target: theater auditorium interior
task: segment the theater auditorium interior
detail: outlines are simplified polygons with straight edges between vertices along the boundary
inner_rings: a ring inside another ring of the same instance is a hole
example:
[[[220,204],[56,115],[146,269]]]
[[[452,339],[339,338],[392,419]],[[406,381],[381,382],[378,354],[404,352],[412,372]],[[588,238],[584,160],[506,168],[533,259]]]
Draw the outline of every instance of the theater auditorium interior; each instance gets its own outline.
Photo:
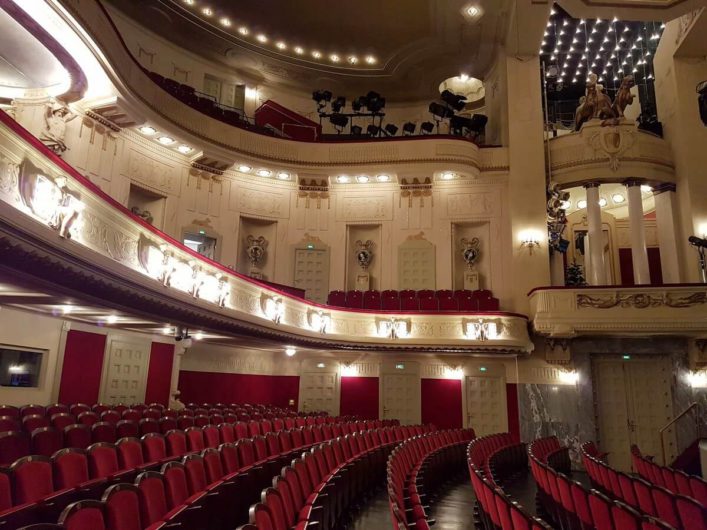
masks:
[[[0,0],[0,530],[707,530],[707,0]]]

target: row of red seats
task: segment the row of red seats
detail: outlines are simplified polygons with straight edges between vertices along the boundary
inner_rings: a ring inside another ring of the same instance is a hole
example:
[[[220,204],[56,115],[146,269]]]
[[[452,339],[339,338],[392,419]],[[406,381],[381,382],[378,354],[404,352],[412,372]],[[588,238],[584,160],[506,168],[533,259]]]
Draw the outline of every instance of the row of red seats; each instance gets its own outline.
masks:
[[[642,455],[639,449],[636,445],[631,445],[632,464],[634,469],[642,478],[655,485],[665,488],[674,493],[693,497],[704,505],[707,505],[707,482],[700,477],[693,475],[689,475],[683,471],[674,469],[666,466],[661,466],[657,464],[649,457]]]
[[[49,456],[61,448],[68,447],[85,448],[92,443],[104,442],[113,443],[120,438],[141,436],[151,433],[160,432],[164,434],[174,429],[188,430],[193,427],[201,427],[225,424],[234,427],[238,439],[250,436],[263,435],[269,432],[298,427],[320,425],[335,425],[336,419],[331,417],[332,423],[316,423],[315,418],[305,417],[290,418],[231,423],[220,416],[215,415],[210,418],[203,416],[194,417],[184,416],[178,418],[164,417],[157,421],[150,418],[143,418],[137,422],[122,420],[113,423],[109,421],[101,421],[94,423],[71,423],[62,427],[57,422],[55,427],[38,427],[29,433],[21,431],[11,431],[0,433],[0,465],[7,465],[18,458],[31,454]],[[386,425],[384,423],[359,422],[359,430]],[[84,420],[86,414],[94,414],[87,411],[79,415],[79,420]],[[53,420],[65,414],[54,415]],[[25,419],[35,417],[26,415]],[[199,418],[205,419],[199,423]]]
[[[0,474],[0,524],[16,528],[18,522],[27,523],[56,518],[57,510],[78,496],[85,498],[98,498],[107,485],[117,482],[131,481],[139,471],[156,470],[161,465],[183,457],[201,453],[207,459],[206,451],[219,450],[225,466],[238,468],[258,461],[259,484],[267,483],[278,470],[301,450],[334,437],[335,433],[341,436],[350,436],[357,432],[355,423],[347,424],[335,424],[336,430],[327,426],[312,426],[236,440],[235,431],[226,423],[219,430],[212,426],[201,429],[193,428],[187,431],[172,430],[166,436],[153,432],[140,439],[124,437],[115,444],[103,443],[92,444],[87,450],[72,448],[60,450],[50,458],[35,455],[19,459]]]
[[[528,460],[526,444],[522,443],[508,445],[495,449],[489,456],[484,467],[485,476],[491,481],[493,485],[502,486],[502,483],[514,475],[519,471],[525,471],[528,467]]]
[[[464,457],[464,450],[468,441],[475,437],[474,429],[456,429],[458,430],[438,431],[413,438],[396,447],[389,458],[387,466],[387,485],[391,514],[395,530],[406,530],[412,526],[417,530],[428,530],[433,521],[429,518],[426,510],[430,507],[425,505],[423,500],[438,490],[442,482],[459,469],[459,465]]]
[[[491,291],[485,290],[459,290],[455,291],[447,290],[422,290],[418,291],[410,290],[385,290],[381,292],[376,290],[363,291],[351,290],[346,292],[338,290],[329,292],[327,304],[332,306],[373,310],[410,311],[462,311],[466,312],[487,311],[499,311],[499,300],[493,297]]]
[[[488,460],[493,454],[507,446],[516,445],[510,433],[498,433],[475,439],[467,446],[467,462],[472,486],[480,509],[478,522],[480,527],[486,530],[551,530],[550,526],[542,520],[529,514],[520,504],[511,500],[501,487],[495,484],[492,477],[487,476],[489,466]]]
[[[582,445],[582,455],[584,466],[593,484],[610,497],[617,499],[641,513],[660,519],[674,528],[707,529],[707,512],[705,505],[707,491],[704,487],[705,483],[696,477],[695,484],[702,484],[695,489],[702,498],[698,499],[694,497],[689,481],[685,484],[687,490],[679,493],[670,491],[660,485],[652,484],[644,479],[621,472],[615,470],[604,461],[592,455],[596,453],[596,447],[591,441]]]
[[[386,457],[396,444],[412,436],[420,435],[433,429],[433,426],[395,427],[393,438],[380,436],[378,431],[369,431],[372,435],[365,440],[365,444],[351,445],[348,451],[346,443],[339,440],[316,448],[284,469],[281,474],[273,483],[274,487],[263,490],[260,502],[250,508],[250,523],[239,530],[297,530],[312,527],[330,530],[344,526],[343,518],[348,508],[373,489],[380,479]],[[362,436],[358,441],[364,441]]]
[[[564,474],[544,463],[532,453],[533,445],[529,446],[531,469],[539,488],[541,502],[555,522],[562,528],[570,530],[574,529],[593,528],[600,530],[650,530],[682,528],[682,524],[672,526],[662,519],[650,514],[642,512],[621,500],[615,500],[595,489],[589,490],[579,483],[570,479]]]

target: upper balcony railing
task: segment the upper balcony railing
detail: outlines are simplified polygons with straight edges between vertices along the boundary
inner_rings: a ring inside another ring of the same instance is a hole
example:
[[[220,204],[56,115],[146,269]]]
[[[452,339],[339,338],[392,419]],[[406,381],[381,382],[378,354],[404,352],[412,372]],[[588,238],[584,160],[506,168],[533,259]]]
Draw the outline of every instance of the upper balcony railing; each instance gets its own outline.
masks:
[[[291,343],[333,348],[429,350],[522,353],[532,350],[525,315],[500,312],[455,312],[434,314],[356,310],[331,307],[304,300],[237,273],[189,249],[130,212],[85,178],[4,113],[0,113],[0,245],[3,249],[14,248],[13,252],[4,252],[3,265],[27,272],[26,261],[32,260],[43,282],[55,282],[58,287],[70,281],[77,297],[82,295],[95,299],[96,277],[101,290],[111,287],[123,306],[143,315],[157,305],[166,309],[152,312],[152,318],[165,319],[176,313],[186,323],[196,320],[208,328],[223,333],[234,329]],[[36,258],[47,253],[52,257]]]
[[[453,136],[436,135],[351,142],[304,142],[273,137],[215,119],[205,118],[203,113],[174,97],[157,84],[131,54],[117,29],[99,1],[63,0],[63,4],[80,25],[80,30],[87,33],[91,40],[87,44],[96,48],[96,54],[122,97],[135,108],[146,107],[155,117],[174,125],[194,140],[205,142],[217,153],[221,149],[225,159],[240,154],[255,157],[259,160],[305,167],[333,167],[360,166],[368,164],[385,164],[390,165],[435,163],[466,171],[472,178],[484,171],[508,171],[507,149],[502,147],[480,149],[477,145],[467,139]]]
[[[630,287],[608,286],[580,287],[543,287],[532,290],[529,294],[533,327],[537,333],[558,338],[569,338],[582,335],[667,335],[700,336],[707,332],[707,284],[668,284],[659,286],[638,286]]]

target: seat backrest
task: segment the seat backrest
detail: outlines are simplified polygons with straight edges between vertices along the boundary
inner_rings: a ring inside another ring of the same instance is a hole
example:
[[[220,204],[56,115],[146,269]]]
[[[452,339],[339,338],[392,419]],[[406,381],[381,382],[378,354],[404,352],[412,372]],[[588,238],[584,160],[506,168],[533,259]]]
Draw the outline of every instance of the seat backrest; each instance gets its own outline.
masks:
[[[14,418],[19,419],[20,417],[19,409],[17,407],[9,405],[0,405],[0,416],[5,416]]]
[[[605,496],[596,490],[591,490],[591,493],[589,497],[589,505],[593,520],[596,530],[614,530],[611,513],[612,502]]]
[[[31,434],[31,450],[32,454],[41,455],[49,457],[64,446],[63,433],[59,430],[52,427],[44,427],[33,430]]]
[[[14,501],[16,505],[38,501],[54,491],[53,472],[51,461],[48,457],[31,455],[21,458],[13,463],[10,467],[10,471],[14,490]]]
[[[111,410],[106,410],[100,413],[101,421],[111,423],[115,426],[121,419],[121,415],[117,411]],[[96,410],[94,407],[94,411]]]
[[[29,437],[26,433],[18,431],[10,431],[8,432],[0,433],[0,466],[6,466],[20,458],[29,455],[30,451],[30,446]]]
[[[641,530],[642,520],[641,514],[623,502],[615,501],[611,508],[612,519],[616,529],[625,530]]]
[[[161,433],[150,433],[143,436],[141,440],[144,458],[145,462],[158,462],[167,458],[167,448],[165,438]]]
[[[81,412],[77,415],[77,419],[79,423],[89,426],[99,422],[100,420],[99,416],[95,412],[88,410],[86,410]]]
[[[220,480],[225,474],[222,463],[220,454],[216,448],[206,448],[201,454],[203,460],[206,473],[206,477],[209,484],[212,484]]]
[[[183,504],[190,495],[185,467],[181,462],[172,461],[163,465],[161,471],[165,481],[165,485],[168,508],[172,509]]]
[[[106,443],[114,443],[117,439],[116,428],[114,424],[102,421],[96,423],[91,426],[91,432],[92,442],[97,443],[101,442]]]
[[[69,406],[69,412],[74,415],[78,418],[80,414],[91,411],[91,409],[89,405],[81,403],[77,403]]]
[[[107,530],[142,530],[142,525],[140,517],[140,496],[139,489],[133,484],[121,483],[108,487],[103,494],[102,499],[105,505],[105,518]]]
[[[115,446],[109,443],[100,442],[91,445],[87,449],[89,468],[91,478],[103,478],[111,476],[120,470],[117,452]]]
[[[68,505],[61,514],[58,522],[67,530],[105,530],[106,526],[104,516],[104,510],[105,506],[103,502],[91,499],[85,499]]]
[[[86,449],[91,443],[91,434],[90,429],[87,425],[81,424],[75,424],[65,427],[63,431],[65,447],[73,448]]]
[[[29,414],[22,417],[21,421],[23,430],[28,433],[31,433],[38,428],[49,427],[50,423],[48,418],[42,414],[43,415],[35,414]]]
[[[695,499],[703,505],[707,505],[707,482],[701,478],[696,476],[690,476],[689,478],[690,488],[692,493],[693,494],[689,495]]]
[[[131,421],[137,424],[142,418],[142,414],[141,411],[133,409],[127,409],[122,412],[122,419],[126,420]]]
[[[653,486],[651,489],[651,495],[652,495],[656,510],[656,516],[665,522],[677,528],[680,527],[680,522],[675,502],[675,495],[665,488],[658,486]]]
[[[27,405],[20,407],[19,411],[19,415],[22,419],[26,416],[34,415],[45,416],[46,412],[45,407],[41,405],[31,404],[33,405]]]
[[[205,447],[205,443],[202,428],[195,426],[187,429],[186,432],[187,440],[189,451],[198,452],[202,451]]]
[[[232,443],[236,440],[234,428],[233,424],[227,423],[221,423],[218,427],[222,443]]]
[[[130,420],[123,419],[117,422],[116,427],[116,437],[120,439],[126,437],[139,437],[139,430],[137,422]]]
[[[122,438],[116,442],[116,449],[118,454],[120,469],[135,469],[145,464],[141,442],[137,438],[129,437]]]
[[[216,425],[210,425],[203,427],[203,434],[206,447],[213,448],[217,448],[221,442],[220,437],[219,430]]]
[[[51,459],[53,467],[54,480],[56,489],[73,488],[89,480],[89,470],[87,454],[85,450],[77,448],[65,448],[54,454]]]
[[[139,474],[135,482],[139,492],[140,510],[140,518],[143,526],[147,527],[161,520],[168,510],[167,505],[164,479],[161,474],[153,471],[149,471]]]
[[[694,499],[683,495],[677,495],[675,498],[675,503],[679,518],[682,528],[693,530],[703,530],[707,529],[707,507],[701,504]]]
[[[168,456],[183,456],[187,451],[187,440],[185,432],[181,430],[173,430],[166,433],[165,438]]]
[[[191,454],[184,457],[182,461],[184,465],[190,494],[192,495],[206,489],[208,482],[205,465],[203,459],[200,455]]]
[[[61,431],[67,426],[76,423],[75,417],[67,412],[58,412],[50,416],[51,426]]]
[[[143,435],[151,433],[160,432],[159,425],[156,419],[150,418],[143,418],[138,423],[139,427],[140,435]]]
[[[176,417],[163,417],[158,420],[159,430],[160,433],[164,434],[171,430],[176,429],[178,425]]]

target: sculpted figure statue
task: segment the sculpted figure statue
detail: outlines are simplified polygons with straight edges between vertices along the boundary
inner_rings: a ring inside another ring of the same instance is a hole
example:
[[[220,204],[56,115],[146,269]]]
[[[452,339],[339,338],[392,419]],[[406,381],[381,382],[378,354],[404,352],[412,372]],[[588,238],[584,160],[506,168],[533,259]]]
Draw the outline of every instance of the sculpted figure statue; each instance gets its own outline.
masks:
[[[46,105],[44,118],[45,120],[45,128],[40,135],[40,140],[56,154],[60,155],[66,151],[67,147],[65,143],[66,124],[77,116],[71,112],[68,107],[54,100]]]
[[[585,94],[580,100],[580,104],[577,108],[575,114],[575,131],[579,131],[581,127],[585,122],[594,117],[598,107],[597,78],[593,73],[589,75],[590,80],[587,82]]]
[[[620,86],[613,103],[612,108],[615,118],[624,118],[624,111],[627,106],[633,104],[634,96],[630,91],[635,84],[633,75],[627,75],[623,77]]]

